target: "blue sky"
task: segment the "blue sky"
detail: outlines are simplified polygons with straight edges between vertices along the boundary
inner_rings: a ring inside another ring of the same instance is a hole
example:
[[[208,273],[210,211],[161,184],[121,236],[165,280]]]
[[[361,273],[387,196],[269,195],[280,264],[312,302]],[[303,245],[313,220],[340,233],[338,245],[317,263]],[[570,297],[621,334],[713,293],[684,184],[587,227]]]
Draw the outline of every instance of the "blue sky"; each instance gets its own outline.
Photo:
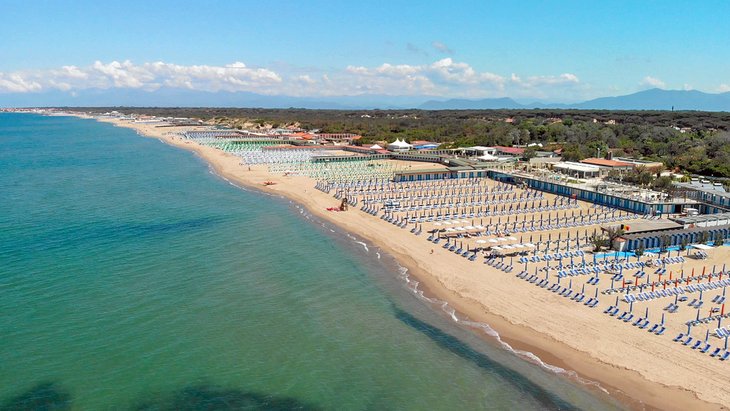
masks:
[[[647,88],[694,89],[710,92],[730,91],[730,4],[725,1],[624,1],[602,2],[572,1],[449,1],[388,1],[366,2],[326,1],[216,1],[200,2],[170,1],[26,1],[2,0],[0,18],[0,94],[58,91],[71,95],[85,89],[138,89],[153,92],[162,88],[183,88],[205,91],[247,91],[270,95],[329,96],[364,94],[479,98],[509,96],[525,102],[532,99],[569,102],[603,96],[627,94]]]

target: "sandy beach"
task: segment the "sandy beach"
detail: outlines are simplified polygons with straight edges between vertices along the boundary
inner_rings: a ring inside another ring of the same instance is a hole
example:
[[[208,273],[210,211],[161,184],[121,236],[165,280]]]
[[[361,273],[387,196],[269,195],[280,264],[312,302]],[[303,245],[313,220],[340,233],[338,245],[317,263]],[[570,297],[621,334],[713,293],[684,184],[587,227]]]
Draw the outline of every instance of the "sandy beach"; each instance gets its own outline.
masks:
[[[103,118],[99,120],[134,129],[140,134],[160,139],[169,144],[195,152],[225,178],[249,187],[280,194],[304,206],[313,214],[335,224],[392,254],[419,281],[424,292],[447,302],[459,313],[460,318],[487,324],[515,349],[533,352],[544,362],[576,373],[579,378],[596,382],[613,396],[635,409],[697,410],[704,409],[729,409],[730,395],[726,384],[730,379],[730,365],[671,340],[683,329],[675,326],[659,337],[603,313],[604,308],[613,303],[615,296],[602,296],[600,306],[591,309],[551,292],[538,288],[515,276],[516,272],[506,273],[485,264],[471,262],[437,245],[433,246],[405,230],[384,222],[379,218],[352,208],[346,212],[328,212],[326,208],[339,206],[339,201],[329,195],[315,189],[315,180],[303,176],[270,174],[265,166],[243,167],[239,158],[211,147],[202,146],[174,135],[184,128],[163,127],[158,129],[155,125]],[[698,274],[706,267],[720,266],[730,257],[730,247],[720,247],[712,250],[709,259],[702,261],[688,258],[681,268],[687,274],[694,268]],[[652,301],[638,307],[642,312],[647,306],[657,317],[666,302]],[[277,184],[264,186],[266,180]],[[587,209],[588,205],[582,202],[581,209]]]

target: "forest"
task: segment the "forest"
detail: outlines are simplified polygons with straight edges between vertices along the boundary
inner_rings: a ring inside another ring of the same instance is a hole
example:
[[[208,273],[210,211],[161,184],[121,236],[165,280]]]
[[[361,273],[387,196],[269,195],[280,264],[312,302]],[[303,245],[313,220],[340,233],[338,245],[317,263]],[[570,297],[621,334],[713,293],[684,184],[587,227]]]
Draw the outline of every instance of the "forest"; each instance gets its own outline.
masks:
[[[662,161],[668,169],[677,169],[695,174],[718,177],[730,177],[730,113],[686,111],[617,111],[538,109],[532,110],[328,110],[284,109],[200,108],[153,108],[98,107],[72,109],[99,113],[114,110],[128,114],[134,113],[148,115],[197,118],[213,124],[235,126],[243,121],[258,127],[278,127],[295,124],[306,130],[316,129],[325,132],[348,132],[362,135],[362,144],[398,138],[409,141],[424,140],[445,143],[444,147],[483,145],[488,146],[501,145],[506,146],[542,143],[544,150],[562,149],[562,155],[565,160],[573,161],[605,154],[610,148],[614,155]]]

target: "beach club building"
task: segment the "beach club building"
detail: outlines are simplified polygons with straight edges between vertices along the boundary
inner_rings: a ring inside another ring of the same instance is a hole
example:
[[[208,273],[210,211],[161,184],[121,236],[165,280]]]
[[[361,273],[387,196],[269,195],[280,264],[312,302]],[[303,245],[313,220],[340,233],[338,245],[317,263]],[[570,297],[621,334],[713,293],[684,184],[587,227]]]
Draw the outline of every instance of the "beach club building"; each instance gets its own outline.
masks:
[[[396,182],[421,181],[467,178],[482,178],[488,176],[490,170],[476,168],[468,166],[457,166],[453,167],[409,170],[399,171],[395,173],[393,181]]]
[[[595,178],[599,176],[601,171],[599,166],[574,162],[562,161],[552,165],[554,170],[573,177],[580,178]]]
[[[610,159],[596,158],[588,158],[579,161],[580,163],[595,166],[605,170],[606,172],[610,170],[616,170],[624,172],[630,171],[634,168],[634,164],[629,163]]]
[[[677,197],[658,197],[649,193],[643,196],[637,195],[630,195],[621,191],[599,190],[595,187],[585,184],[573,184],[549,178],[540,177],[532,174],[515,171],[505,171],[489,170],[489,177],[499,181],[525,185],[538,190],[594,203],[633,212],[639,214],[679,214],[687,207],[692,207],[698,204],[695,200]],[[583,166],[589,166],[577,163]]]

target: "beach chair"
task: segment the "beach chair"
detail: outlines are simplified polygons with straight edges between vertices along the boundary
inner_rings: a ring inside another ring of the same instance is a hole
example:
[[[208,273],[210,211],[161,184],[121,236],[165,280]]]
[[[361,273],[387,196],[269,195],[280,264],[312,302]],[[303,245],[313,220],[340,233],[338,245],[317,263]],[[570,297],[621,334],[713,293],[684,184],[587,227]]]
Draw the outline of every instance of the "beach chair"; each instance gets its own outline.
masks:
[[[703,353],[703,354],[707,353],[711,346],[709,343],[706,343],[704,347],[699,352]]]
[[[726,361],[730,356],[730,351],[725,351],[723,355],[720,357],[719,358],[720,361]]]
[[[697,340],[693,346],[691,347],[694,351],[695,350],[702,344],[702,341],[701,340]]]
[[[712,358],[714,358],[720,353],[721,349],[721,348],[716,348],[710,356]]]
[[[682,342],[682,345],[687,346],[693,341],[693,337],[689,336],[688,336],[686,340]]]
[[[685,337],[685,334],[683,333],[679,333],[673,340],[673,342],[677,342]]]

